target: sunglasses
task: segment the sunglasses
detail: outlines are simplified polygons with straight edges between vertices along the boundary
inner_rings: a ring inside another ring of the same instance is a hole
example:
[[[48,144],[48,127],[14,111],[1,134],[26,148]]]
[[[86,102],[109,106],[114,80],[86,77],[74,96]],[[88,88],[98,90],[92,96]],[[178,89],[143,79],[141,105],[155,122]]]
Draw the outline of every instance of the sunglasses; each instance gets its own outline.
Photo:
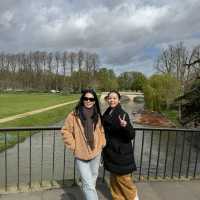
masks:
[[[92,102],[96,101],[95,100],[94,98],[83,97],[84,102],[85,101],[89,101],[88,100]]]

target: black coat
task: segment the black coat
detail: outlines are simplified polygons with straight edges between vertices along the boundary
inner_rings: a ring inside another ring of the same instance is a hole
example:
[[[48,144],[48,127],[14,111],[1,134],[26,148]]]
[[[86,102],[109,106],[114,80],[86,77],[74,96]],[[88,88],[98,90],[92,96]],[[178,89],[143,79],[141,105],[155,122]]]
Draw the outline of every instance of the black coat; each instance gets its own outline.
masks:
[[[103,123],[105,131],[106,141],[106,145],[104,149],[103,150],[103,157],[104,165],[105,169],[113,173],[120,174],[128,174],[136,170],[136,166],[134,158],[134,154],[133,150],[132,139],[134,139],[135,135],[135,133],[130,121],[128,114],[122,109],[120,105],[118,105],[110,114],[111,108],[109,107],[105,112],[103,115]],[[127,122],[127,126],[125,127],[120,127],[119,115],[122,119],[125,114],[125,119]]]

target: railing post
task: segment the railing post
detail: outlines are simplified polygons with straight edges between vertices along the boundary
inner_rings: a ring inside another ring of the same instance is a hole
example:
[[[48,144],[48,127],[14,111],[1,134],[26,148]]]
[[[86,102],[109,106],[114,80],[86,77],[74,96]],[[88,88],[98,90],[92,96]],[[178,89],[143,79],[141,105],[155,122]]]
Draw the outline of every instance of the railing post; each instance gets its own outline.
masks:
[[[165,179],[166,178],[166,174],[167,162],[168,156],[169,142],[169,137],[170,139],[169,130],[167,133],[167,138],[166,151],[165,157],[164,170],[163,178]]]
[[[186,178],[188,178],[189,174],[190,163],[191,155],[192,145],[193,141],[193,137],[194,133],[192,131],[192,134],[189,148],[189,153],[188,160],[188,164],[186,172]]]
[[[143,153],[144,141],[144,130],[142,133],[142,145],[141,149],[140,162],[139,175],[139,181],[141,178],[142,164],[143,157]]]
[[[64,153],[63,164],[64,162],[63,169],[63,186],[64,184],[65,178],[65,174],[66,160],[66,148],[64,144]]]
[[[53,156],[52,160],[53,158],[52,163],[52,177],[51,180],[52,178],[52,183],[53,185],[54,176],[55,162],[55,131],[54,129],[53,138]]]
[[[175,143],[173,157],[172,170],[171,176],[172,180],[174,176],[174,170],[175,164],[176,154],[177,146],[177,142],[178,134],[176,130],[175,135]]]
[[[153,131],[151,131],[151,135],[150,148],[149,162],[148,165],[148,172],[147,175],[148,173],[147,178],[149,180],[150,171],[151,163],[152,152],[153,138],[153,134],[154,136]]]
[[[17,180],[17,188],[19,191],[19,186],[20,182],[19,177],[20,176],[19,173],[20,175],[19,168],[20,170],[19,162],[20,164],[19,160],[20,156],[19,158],[19,142],[20,144],[19,137],[19,132],[17,132],[17,142],[18,140],[17,145],[17,177],[18,175]]]
[[[195,161],[195,165],[194,169],[193,178],[197,177],[196,176],[197,164],[199,155],[199,151],[197,149],[196,154]]]
[[[8,184],[7,181],[7,132],[4,133],[5,139],[5,191],[7,191]]]
[[[42,129],[42,132],[41,137],[42,135],[41,140],[42,140],[41,145],[42,145],[41,152],[41,171],[40,184],[42,187],[43,183],[43,161],[44,157],[43,159],[44,154],[43,156],[44,152],[44,134]]]
[[[179,180],[181,176],[182,165],[184,152],[185,140],[185,136],[186,134],[184,130],[183,140],[181,152],[181,158],[179,172]]]
[[[156,171],[155,178],[157,179],[158,174],[158,170],[160,157],[160,149],[161,139],[162,135],[160,130],[159,133],[159,139],[158,150],[158,154],[156,167]]]
[[[30,144],[29,153],[29,188],[31,188],[32,184],[32,151],[31,153],[32,145],[32,137],[31,139],[32,135],[30,130],[29,135],[30,139],[29,140]]]

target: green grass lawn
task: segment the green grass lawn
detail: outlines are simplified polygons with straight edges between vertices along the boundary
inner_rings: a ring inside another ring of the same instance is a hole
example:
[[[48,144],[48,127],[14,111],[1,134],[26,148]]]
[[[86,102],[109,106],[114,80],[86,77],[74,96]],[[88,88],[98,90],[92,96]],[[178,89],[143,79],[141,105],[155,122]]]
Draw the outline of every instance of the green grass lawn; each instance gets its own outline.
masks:
[[[62,103],[77,99],[78,99],[80,95],[65,95],[57,94],[37,93],[30,93],[10,94],[0,93],[0,119],[6,117],[34,110]]]
[[[41,126],[45,126],[52,125],[64,119],[70,111],[72,111],[76,104],[74,103],[72,104],[71,104],[57,108],[51,110],[25,117],[25,118],[18,119],[3,123],[0,123],[0,128],[15,127],[28,127]]]
[[[0,124],[0,128],[11,127],[26,127],[43,126],[47,126],[51,125],[51,126],[58,122],[59,122],[64,119],[67,115],[68,113],[72,111],[76,104],[74,103],[72,104],[71,104],[64,106],[51,110],[41,113],[26,117],[26,118],[19,119],[8,122],[2,123]],[[13,139],[7,142],[7,146],[5,146],[5,139],[4,133],[0,133],[0,152],[4,150],[6,147],[9,148],[13,146],[17,143],[17,132],[9,132],[7,135]],[[28,131],[21,131],[20,133],[19,131],[20,138],[20,142],[24,141],[26,138],[30,136],[30,132]],[[31,133],[34,134],[34,132]]]
[[[32,93],[30,94],[0,94],[0,118],[2,118],[38,109],[62,103],[68,102],[79,98],[81,95],[66,95],[66,96],[58,94],[37,94]],[[3,123],[0,123],[0,128],[17,127],[23,127],[46,126],[51,126],[64,119],[70,111],[72,111],[76,104],[77,103],[67,105],[47,111],[37,114],[32,115],[27,117]],[[12,132],[6,133],[9,139],[7,142],[7,146],[5,146],[5,134],[0,132],[0,151],[5,149],[11,147],[17,143],[17,132]],[[30,137],[30,132],[26,131],[19,132],[20,138],[20,142],[24,141],[26,137]]]

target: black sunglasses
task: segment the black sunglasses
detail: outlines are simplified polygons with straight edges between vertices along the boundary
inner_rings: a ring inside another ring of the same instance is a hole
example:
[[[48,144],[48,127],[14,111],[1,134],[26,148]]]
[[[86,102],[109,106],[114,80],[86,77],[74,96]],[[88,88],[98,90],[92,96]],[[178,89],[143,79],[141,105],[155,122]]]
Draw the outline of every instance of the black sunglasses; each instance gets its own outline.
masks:
[[[83,97],[84,102],[85,101],[89,101],[88,100],[92,102],[96,100],[93,98]]]

